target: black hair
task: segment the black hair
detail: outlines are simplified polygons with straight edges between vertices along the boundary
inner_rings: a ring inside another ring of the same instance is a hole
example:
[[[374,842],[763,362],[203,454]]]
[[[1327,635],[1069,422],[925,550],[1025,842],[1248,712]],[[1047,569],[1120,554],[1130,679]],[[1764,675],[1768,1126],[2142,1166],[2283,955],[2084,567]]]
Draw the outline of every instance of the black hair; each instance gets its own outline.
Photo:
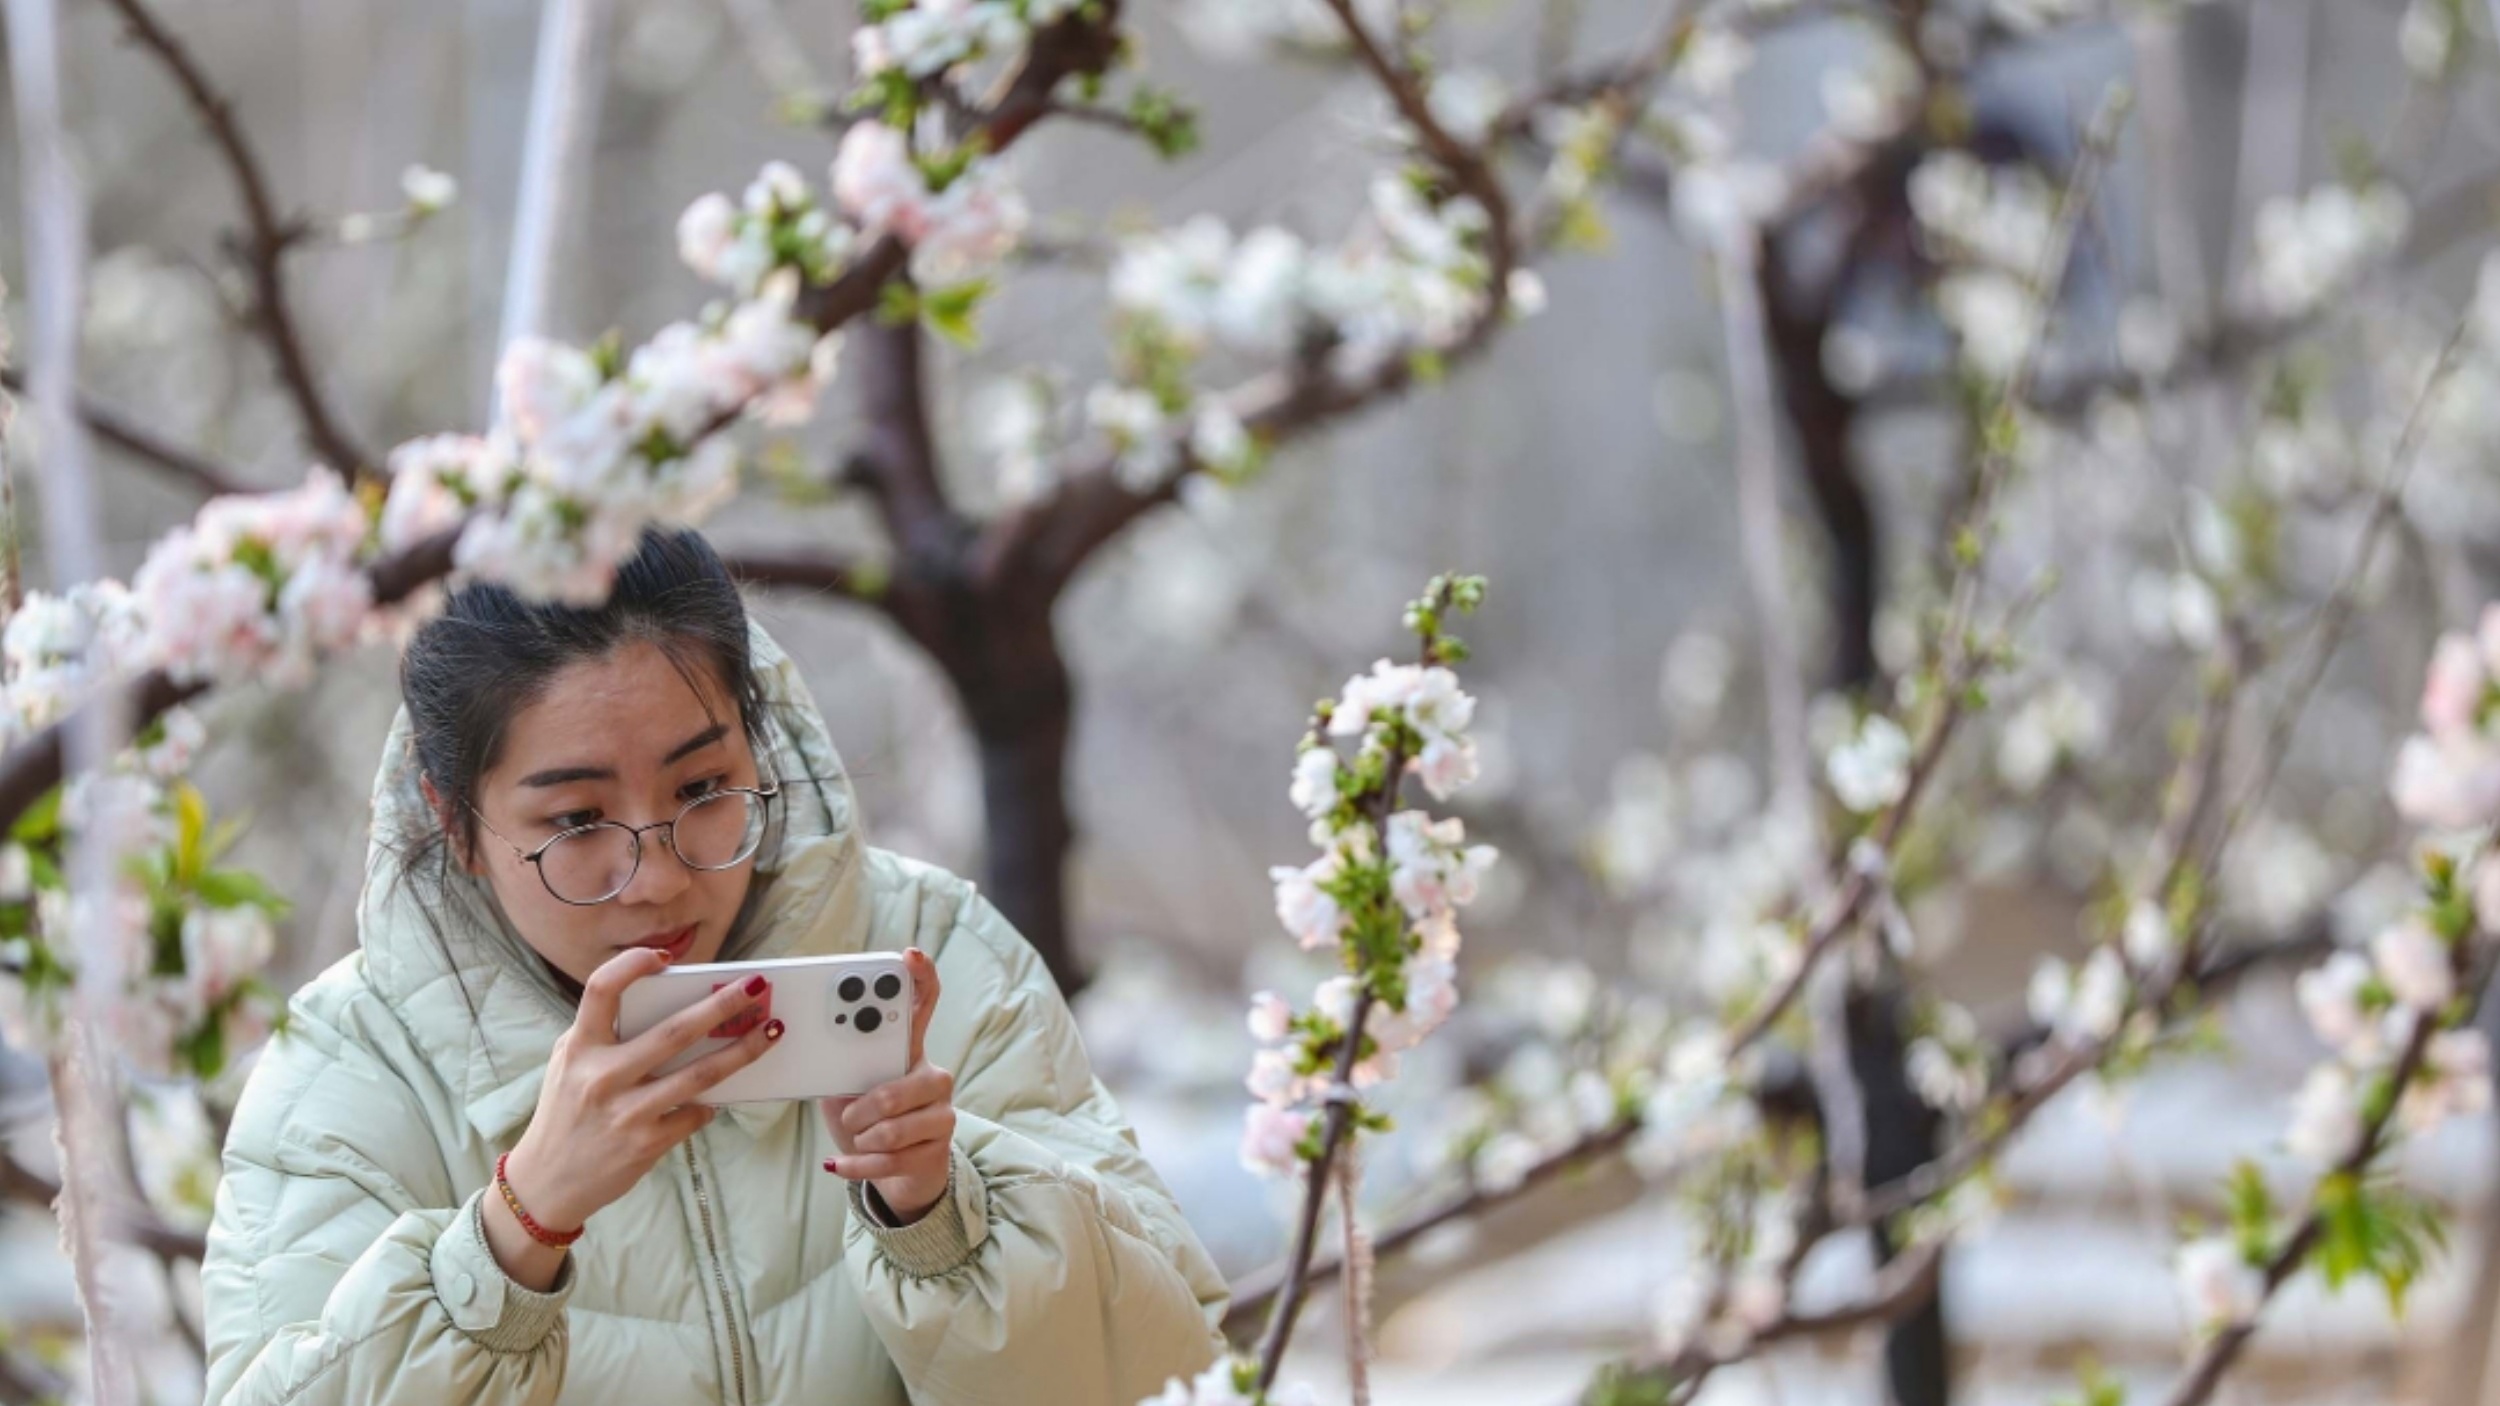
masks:
[[[769,755],[765,702],[752,658],[746,610],[735,581],[714,549],[698,532],[646,530],[636,553],[621,566],[608,602],[589,609],[531,602],[500,585],[476,582],[451,595],[443,613],[420,628],[403,653],[400,676],[417,765],[445,808],[432,834],[404,837],[418,849],[453,838],[464,856],[475,847],[478,821],[472,807],[477,781],[498,764],[513,718],[542,697],[553,678],[571,665],[604,659],[621,646],[644,642],[657,647],[700,697],[711,697],[702,676],[726,691],[759,758]]]

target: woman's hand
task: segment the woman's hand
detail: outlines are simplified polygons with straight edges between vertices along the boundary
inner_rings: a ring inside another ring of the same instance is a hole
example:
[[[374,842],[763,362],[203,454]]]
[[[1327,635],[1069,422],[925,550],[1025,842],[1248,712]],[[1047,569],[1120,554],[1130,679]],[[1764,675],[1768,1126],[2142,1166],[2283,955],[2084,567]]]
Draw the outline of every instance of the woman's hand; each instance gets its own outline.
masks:
[[[715,1110],[695,1101],[702,1093],[761,1056],[782,1033],[783,1023],[774,1019],[682,1068],[654,1078],[657,1067],[706,1038],[711,1030],[759,1005],[769,988],[763,977],[723,989],[627,1042],[615,1036],[621,994],[628,985],[667,966],[666,952],[637,948],[616,955],[593,972],[583,991],[575,1021],[554,1046],[532,1121],[506,1162],[506,1177],[523,1208],[545,1229],[569,1231],[627,1193],[658,1160],[709,1122]],[[554,1280],[563,1252],[531,1238],[499,1196],[489,1197],[488,1237],[498,1259],[517,1280],[541,1290]]]
[[[947,1192],[956,1115],[951,1102],[955,1082],[950,1072],[926,1062],[924,1037],[939,998],[940,984],[933,961],[915,947],[903,953],[915,993],[907,1073],[857,1097],[820,1100],[820,1109],[842,1155],[825,1163],[826,1169],[852,1181],[868,1181],[898,1224],[909,1224],[921,1218]]]

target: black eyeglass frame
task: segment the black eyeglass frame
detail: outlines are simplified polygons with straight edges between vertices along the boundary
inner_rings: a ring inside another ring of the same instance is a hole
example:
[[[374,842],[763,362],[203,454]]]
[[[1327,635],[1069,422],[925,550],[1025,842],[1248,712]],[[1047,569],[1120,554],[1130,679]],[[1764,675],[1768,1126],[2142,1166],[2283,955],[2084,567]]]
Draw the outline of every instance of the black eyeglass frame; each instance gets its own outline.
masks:
[[[472,802],[462,802],[489,832],[512,849],[518,859],[535,867],[550,896],[569,906],[590,907],[610,902],[623,893],[638,875],[644,852],[642,837],[647,830],[668,829],[667,843],[673,856],[688,869],[699,872],[723,872],[753,859],[771,828],[770,803],[782,796],[783,784],[777,781],[759,787],[722,787],[690,800],[670,819],[635,826],[618,820],[603,820],[561,831],[534,849],[526,851],[496,830]],[[603,828],[626,831],[632,846],[632,861],[618,887],[602,897],[589,900],[570,899],[557,892],[544,867],[543,856],[560,842]],[[693,809],[733,793],[750,796],[765,807],[763,825],[758,829],[755,843],[733,859],[718,865],[700,865],[688,860],[676,846],[676,824]]]

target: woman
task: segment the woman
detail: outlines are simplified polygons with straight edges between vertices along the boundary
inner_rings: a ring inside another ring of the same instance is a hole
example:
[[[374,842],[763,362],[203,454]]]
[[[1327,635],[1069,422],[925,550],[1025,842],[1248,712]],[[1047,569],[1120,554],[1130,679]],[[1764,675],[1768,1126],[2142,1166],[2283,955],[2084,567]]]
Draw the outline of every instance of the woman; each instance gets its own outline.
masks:
[[[1063,1000],[1029,946],[966,881],[862,844],[842,764],[794,667],[746,617],[732,580],[700,536],[648,535],[605,608],[530,607],[497,587],[469,587],[413,638],[401,667],[404,705],[383,751],[357,952],[296,993],[285,1034],[262,1055],[233,1119],[203,1272],[212,1403],[808,1403],[813,1406],[1131,1405],[1216,1354],[1224,1284],[1092,1073]],[[853,1101],[706,1107],[694,1095],[768,1049],[777,1021],[661,1080],[649,1073],[714,1023],[761,1007],[767,994],[729,986],[685,1020],[617,1041],[617,993],[673,962],[913,949],[920,996],[911,1072]]]

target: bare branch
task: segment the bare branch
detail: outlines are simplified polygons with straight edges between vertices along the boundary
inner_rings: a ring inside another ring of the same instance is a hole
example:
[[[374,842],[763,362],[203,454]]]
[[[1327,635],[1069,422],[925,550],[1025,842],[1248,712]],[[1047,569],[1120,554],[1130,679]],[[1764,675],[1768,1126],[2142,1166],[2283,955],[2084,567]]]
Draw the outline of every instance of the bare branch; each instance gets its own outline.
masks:
[[[786,553],[748,552],[729,558],[725,563],[733,579],[745,585],[868,601],[875,600],[882,572],[819,550]]]
[[[304,221],[281,216],[262,167],[234,116],[229,102],[213,85],[186,46],[156,18],[144,0],[107,0],[125,20],[133,37],[167,68],[228,166],[245,210],[246,229],[227,243],[253,283],[251,320],[272,354],[280,379],[295,404],[313,453],[342,473],[356,479],[380,473],[379,466],[344,429],[326,401],[289,305],[283,267],[287,252],[310,233]]]
[[[90,398],[81,396],[78,401],[78,416],[99,440],[136,457],[175,481],[194,488],[204,496],[218,496],[249,491],[230,469],[158,436]],[[0,386],[23,393],[26,378],[14,368],[0,369]]]
[[[123,1220],[122,1229],[128,1241],[164,1262],[199,1261],[204,1257],[204,1236],[174,1227],[152,1214],[132,1210]],[[0,1199],[39,1207],[50,1214],[60,1194],[61,1187],[50,1178],[38,1174],[0,1150]]]

